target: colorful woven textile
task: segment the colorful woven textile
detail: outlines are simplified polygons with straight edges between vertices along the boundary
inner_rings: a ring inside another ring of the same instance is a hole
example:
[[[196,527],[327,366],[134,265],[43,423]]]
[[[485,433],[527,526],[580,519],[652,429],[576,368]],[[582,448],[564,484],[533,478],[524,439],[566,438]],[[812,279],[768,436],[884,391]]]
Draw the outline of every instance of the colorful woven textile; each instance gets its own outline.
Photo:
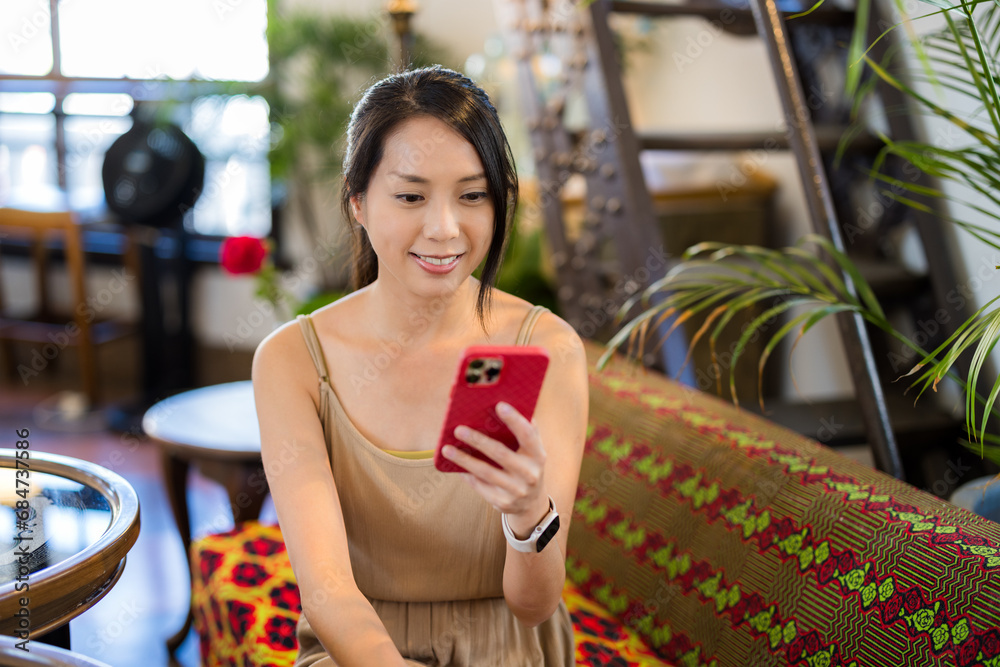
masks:
[[[617,362],[612,368],[591,374],[591,409],[587,448],[571,529],[568,576],[586,594],[635,628],[658,655],[684,665],[864,665],[876,667],[930,665],[1000,665],[1000,526],[847,459],[814,442],[707,395]],[[589,345],[592,361],[601,349]]]
[[[193,546],[195,628],[199,634],[203,667],[250,665],[257,667],[281,667],[293,665],[297,647],[294,633],[296,620],[301,610],[300,598],[279,528],[250,521],[226,533],[207,536]],[[635,632],[623,627],[620,622],[582,594],[568,581],[563,595],[575,626],[577,665],[592,667],[670,667],[649,650]]]

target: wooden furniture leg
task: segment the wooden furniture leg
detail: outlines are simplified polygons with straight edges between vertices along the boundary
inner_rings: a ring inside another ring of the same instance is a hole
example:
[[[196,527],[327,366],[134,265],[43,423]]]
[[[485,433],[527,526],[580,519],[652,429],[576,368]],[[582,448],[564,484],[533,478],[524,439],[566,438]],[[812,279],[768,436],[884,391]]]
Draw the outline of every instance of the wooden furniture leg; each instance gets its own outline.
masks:
[[[96,375],[96,365],[95,352],[91,332],[92,311],[86,300],[85,275],[85,263],[80,228],[72,221],[65,231],[65,249],[67,266],[75,304],[74,317],[77,330],[76,334],[84,392],[88,398],[90,406],[95,406],[98,402],[98,385]]]
[[[189,574],[193,577],[190,568],[190,560],[191,530],[187,499],[187,480],[190,467],[190,462],[163,450],[162,461],[166,490],[169,502],[172,509],[181,539],[186,561],[189,565]],[[187,636],[191,628],[193,619],[190,603],[182,628],[167,640],[168,655],[172,658],[177,649]]]

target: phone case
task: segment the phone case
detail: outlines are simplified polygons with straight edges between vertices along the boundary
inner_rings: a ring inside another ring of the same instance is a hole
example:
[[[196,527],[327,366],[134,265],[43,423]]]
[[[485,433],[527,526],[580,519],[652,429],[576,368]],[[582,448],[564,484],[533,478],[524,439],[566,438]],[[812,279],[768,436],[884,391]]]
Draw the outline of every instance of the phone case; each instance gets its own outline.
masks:
[[[459,425],[465,425],[503,443],[515,452],[519,446],[517,439],[495,412],[498,401],[507,402],[528,419],[532,418],[549,360],[548,353],[540,346],[487,346],[467,347],[458,368],[451,389],[448,409],[434,457],[435,468],[443,472],[465,472],[464,468],[443,457],[441,450],[444,445],[451,444],[497,467],[497,463],[454,437],[454,429]],[[475,367],[476,360],[483,362]]]

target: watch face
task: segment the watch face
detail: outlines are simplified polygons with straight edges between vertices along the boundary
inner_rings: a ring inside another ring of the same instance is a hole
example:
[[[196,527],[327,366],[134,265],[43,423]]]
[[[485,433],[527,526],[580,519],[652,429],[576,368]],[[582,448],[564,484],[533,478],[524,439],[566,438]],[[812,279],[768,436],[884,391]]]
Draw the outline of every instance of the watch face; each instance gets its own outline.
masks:
[[[557,515],[550,524],[545,529],[538,538],[536,542],[536,551],[541,552],[544,547],[554,538],[558,531],[560,523],[559,517]]]

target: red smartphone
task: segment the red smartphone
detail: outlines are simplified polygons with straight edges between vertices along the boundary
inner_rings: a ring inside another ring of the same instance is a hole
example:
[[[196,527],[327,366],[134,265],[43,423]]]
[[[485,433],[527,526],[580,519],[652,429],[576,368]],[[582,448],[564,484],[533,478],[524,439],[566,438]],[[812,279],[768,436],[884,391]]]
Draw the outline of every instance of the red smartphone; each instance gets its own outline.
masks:
[[[519,446],[517,439],[496,413],[496,404],[501,401],[508,403],[530,421],[534,411],[549,361],[549,356],[545,349],[535,346],[498,346],[486,345],[467,347],[458,366],[456,376],[451,389],[448,409],[434,457],[435,468],[443,472],[465,472],[465,469],[442,456],[442,448],[448,443],[497,467],[502,467],[494,461],[455,437],[454,430],[458,425],[465,425],[503,443],[515,452]]]

